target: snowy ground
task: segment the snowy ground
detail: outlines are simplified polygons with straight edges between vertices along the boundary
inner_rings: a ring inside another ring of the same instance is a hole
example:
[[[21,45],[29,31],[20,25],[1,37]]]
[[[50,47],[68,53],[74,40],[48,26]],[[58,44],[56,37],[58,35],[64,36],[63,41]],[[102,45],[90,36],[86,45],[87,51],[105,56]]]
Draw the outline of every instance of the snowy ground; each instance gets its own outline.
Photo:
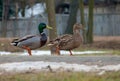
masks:
[[[32,72],[47,71],[57,72],[62,71],[79,71],[90,72],[90,71],[94,72],[98,72],[99,75],[103,74],[107,71],[119,71],[120,69],[120,64],[112,65],[102,65],[104,66],[93,65],[77,64],[62,62],[55,62],[41,61],[37,61],[31,62],[33,61],[27,61],[25,62],[18,62],[6,63],[0,64],[0,74],[7,73],[21,73]],[[106,53],[103,51],[91,51],[75,52],[74,50],[73,54],[92,54],[99,53],[97,54]],[[33,53],[31,54],[36,55],[50,55],[50,51],[43,51],[45,50],[40,51],[36,50],[31,52]],[[11,53],[13,55],[28,55],[26,51],[25,52],[18,54],[19,53],[4,52],[0,52],[1,57],[3,55],[9,55],[10,57]],[[63,51],[60,52],[65,55],[65,54],[69,54],[69,52]]]
[[[0,64],[0,74],[7,73],[21,73],[32,72],[47,71],[57,72],[62,71],[73,71],[77,72],[75,71],[79,72],[77,71],[92,72],[90,71],[94,72],[98,72],[99,75],[101,75],[105,73],[107,71],[119,71],[120,69],[120,64],[116,65],[108,65],[104,66],[92,65],[91,66],[85,65],[81,64],[83,65],[77,64],[70,64],[63,62],[47,62],[41,61],[38,61],[34,62],[18,62],[10,63]]]
[[[80,51],[82,52],[78,51],[74,51],[71,53],[76,54],[97,54],[108,53],[105,51]],[[33,50],[32,53],[32,55],[51,55],[49,50]],[[23,52],[16,52],[12,53],[10,52],[0,51],[0,55],[28,55],[27,51]],[[61,54],[64,55],[68,55],[71,54],[67,51],[61,51]]]

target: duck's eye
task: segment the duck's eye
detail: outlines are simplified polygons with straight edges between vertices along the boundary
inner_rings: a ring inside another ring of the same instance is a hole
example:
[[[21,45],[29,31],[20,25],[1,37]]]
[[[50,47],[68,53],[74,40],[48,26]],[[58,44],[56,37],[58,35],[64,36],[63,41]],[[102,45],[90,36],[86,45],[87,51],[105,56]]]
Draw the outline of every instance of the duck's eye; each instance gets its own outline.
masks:
[[[44,29],[46,26],[44,23],[43,25],[42,25]]]

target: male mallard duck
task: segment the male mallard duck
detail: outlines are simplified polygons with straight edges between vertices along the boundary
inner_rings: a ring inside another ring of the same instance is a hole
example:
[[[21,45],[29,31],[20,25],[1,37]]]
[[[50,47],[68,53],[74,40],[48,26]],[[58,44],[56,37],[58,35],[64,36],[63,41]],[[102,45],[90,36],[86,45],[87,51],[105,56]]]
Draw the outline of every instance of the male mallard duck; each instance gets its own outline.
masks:
[[[19,47],[27,50],[30,56],[31,54],[32,56],[31,51],[31,50],[36,49],[45,45],[47,41],[47,37],[45,33],[43,31],[45,28],[52,29],[52,28],[48,26],[44,23],[40,23],[38,27],[38,29],[40,34],[38,35],[28,35],[23,37],[19,39],[14,39],[11,43],[11,45]]]
[[[82,24],[79,24],[77,23],[73,25],[73,35],[67,34],[60,36],[52,40],[48,43],[48,46],[52,47],[50,46],[56,46],[56,53],[60,54],[59,53],[59,50],[69,50],[71,56],[72,54],[71,50],[75,48],[79,47],[82,42],[82,38],[79,31],[79,30],[84,28],[82,28]]]

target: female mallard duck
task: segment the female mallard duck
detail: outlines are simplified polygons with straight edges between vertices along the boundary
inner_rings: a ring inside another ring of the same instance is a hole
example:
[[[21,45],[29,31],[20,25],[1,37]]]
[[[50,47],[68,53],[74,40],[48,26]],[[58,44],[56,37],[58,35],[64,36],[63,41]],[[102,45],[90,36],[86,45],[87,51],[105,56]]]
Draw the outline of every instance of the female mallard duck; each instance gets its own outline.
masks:
[[[52,29],[52,28],[48,26],[44,23],[40,23],[38,27],[38,29],[40,34],[38,35],[28,35],[23,37],[19,39],[14,39],[11,43],[11,45],[19,47],[27,50],[30,56],[31,54],[32,56],[31,51],[31,50],[36,49],[45,45],[47,41],[47,37],[45,33],[43,31],[45,28]]]
[[[52,47],[50,46],[56,46],[56,53],[59,54],[59,50],[69,50],[71,56],[72,54],[71,50],[75,48],[79,47],[82,42],[82,38],[79,31],[81,29],[83,29],[81,24],[76,23],[75,25],[74,23],[73,30],[73,35],[66,34],[56,38],[55,39],[50,41],[48,44],[48,46]]]

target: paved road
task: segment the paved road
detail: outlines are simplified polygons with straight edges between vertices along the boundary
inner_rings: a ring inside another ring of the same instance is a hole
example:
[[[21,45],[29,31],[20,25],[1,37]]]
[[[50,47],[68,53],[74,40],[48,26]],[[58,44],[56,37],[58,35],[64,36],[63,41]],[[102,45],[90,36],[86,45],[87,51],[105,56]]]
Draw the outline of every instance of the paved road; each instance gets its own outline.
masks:
[[[97,64],[98,65],[103,65],[116,64],[120,64],[120,56],[0,56],[0,64],[3,63],[17,62],[30,61],[42,61],[57,62],[62,62],[73,63],[82,64],[93,65]]]

